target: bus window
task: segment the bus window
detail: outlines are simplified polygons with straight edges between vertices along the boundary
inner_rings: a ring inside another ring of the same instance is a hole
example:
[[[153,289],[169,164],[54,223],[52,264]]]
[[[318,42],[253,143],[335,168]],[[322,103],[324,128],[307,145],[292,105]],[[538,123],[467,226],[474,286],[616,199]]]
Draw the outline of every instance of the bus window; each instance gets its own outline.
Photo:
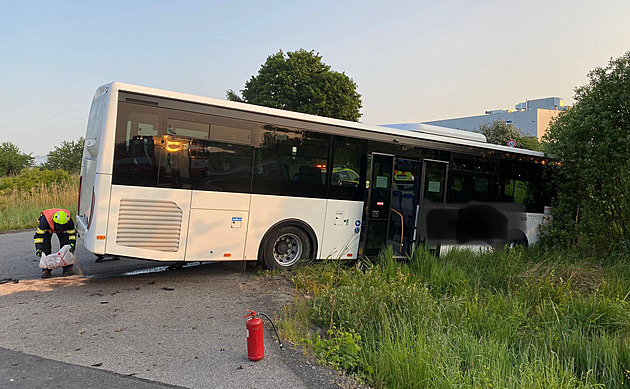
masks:
[[[253,193],[309,197],[326,198],[326,188],[325,179],[331,140],[329,135],[265,125],[261,130],[260,141],[256,148],[253,189]]]
[[[366,141],[362,140],[335,136],[333,144],[333,157],[332,170],[330,173],[330,179],[329,198],[347,200],[363,200],[364,195],[366,168]]]
[[[210,124],[203,123],[199,123],[188,121],[172,119],[168,119],[167,134],[185,137],[201,139],[208,139],[209,136]]]
[[[158,163],[158,169],[157,186],[165,188],[176,188],[191,189],[190,160],[189,150],[192,140],[185,137],[170,135],[164,135],[155,139],[156,156]]]
[[[499,200],[498,171],[498,160],[476,156],[461,156],[459,155],[453,158],[450,183],[449,202],[460,203],[467,203],[471,201],[492,202]]]
[[[189,147],[190,151],[190,172],[192,184],[192,189],[247,193],[251,191],[252,178],[253,146],[247,146],[205,141],[193,141]]]
[[[211,124],[211,138],[227,142],[233,142],[245,144],[251,144],[251,130],[244,128],[236,128],[236,127]]]
[[[157,166],[155,145],[159,132],[159,125],[161,121],[161,111],[157,108],[125,103],[120,103],[115,138],[113,172],[112,183],[122,185],[145,186],[157,186]]]
[[[550,180],[545,178],[545,166],[539,160],[529,161],[516,161],[504,160],[502,163],[502,169],[501,180],[502,192],[501,201],[522,204],[527,212],[540,213],[544,213],[544,207],[550,205],[553,194],[553,189],[550,183]]]

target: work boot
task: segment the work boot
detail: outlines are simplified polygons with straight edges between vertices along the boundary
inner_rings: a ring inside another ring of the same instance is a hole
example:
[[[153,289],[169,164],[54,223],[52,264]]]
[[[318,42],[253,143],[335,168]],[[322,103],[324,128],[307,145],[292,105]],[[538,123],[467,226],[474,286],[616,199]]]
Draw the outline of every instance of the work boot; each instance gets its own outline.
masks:
[[[69,267],[64,267],[63,270],[62,275],[65,276],[70,276],[75,274],[75,272],[73,270],[73,266],[67,266]]]
[[[49,269],[43,269],[41,277],[43,279],[50,278],[51,276],[51,270]]]

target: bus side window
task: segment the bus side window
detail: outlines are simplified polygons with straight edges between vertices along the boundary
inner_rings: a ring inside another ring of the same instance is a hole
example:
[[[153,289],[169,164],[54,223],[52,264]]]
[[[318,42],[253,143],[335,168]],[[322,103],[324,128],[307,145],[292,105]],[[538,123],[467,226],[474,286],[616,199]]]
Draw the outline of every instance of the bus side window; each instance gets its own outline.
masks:
[[[324,179],[330,151],[331,136],[326,134],[320,134],[268,125],[263,125],[260,131],[260,142],[256,149],[253,189],[254,193],[263,194],[297,196],[316,198],[326,198],[326,184]]]
[[[196,141],[199,151],[191,154],[191,171],[192,189],[221,191],[243,193],[249,193],[251,190],[252,178],[252,166],[254,150],[252,146],[237,145],[219,142],[207,141]]]
[[[333,161],[332,166],[327,167],[330,177],[329,197],[334,199],[351,200],[363,200],[366,178],[367,144],[366,140],[347,138],[339,136],[334,136],[333,147]]]
[[[495,159],[475,156],[461,155],[456,155],[453,159],[451,177],[451,184],[449,194],[449,201],[459,203],[467,203],[471,201],[489,202],[498,201],[500,197],[498,181],[498,173],[499,161]]]
[[[459,173],[453,172],[451,176],[450,201],[456,203],[466,203],[471,200],[470,191],[469,187],[464,184],[466,178]]]
[[[157,167],[155,143],[158,138],[161,115],[161,111],[156,108],[121,102],[119,106],[118,120],[116,129],[112,183],[121,185],[144,186],[157,186]]]
[[[549,205],[549,193],[542,193],[541,189],[539,185],[542,181],[544,167],[542,165],[528,161],[502,161],[502,173],[501,180],[502,192],[501,201],[514,203],[523,205],[525,211],[529,212],[542,213],[545,205]]]

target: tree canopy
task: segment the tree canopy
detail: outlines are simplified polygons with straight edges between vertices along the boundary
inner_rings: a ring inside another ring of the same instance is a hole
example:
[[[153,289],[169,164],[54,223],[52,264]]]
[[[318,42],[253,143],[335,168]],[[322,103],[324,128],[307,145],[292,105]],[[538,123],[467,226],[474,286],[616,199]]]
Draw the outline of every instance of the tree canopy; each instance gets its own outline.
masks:
[[[63,141],[60,146],[55,146],[54,150],[48,153],[47,160],[44,164],[43,167],[50,170],[62,169],[72,173],[80,171],[84,144],[84,138],[82,137],[77,141]]]
[[[31,166],[34,159],[31,155],[21,152],[17,146],[10,142],[4,142],[0,144],[0,176],[12,175],[18,173],[23,169]]]
[[[598,67],[588,73],[589,83],[575,89],[575,103],[570,110],[562,112],[553,122],[545,138],[545,151],[559,158],[562,162],[558,169],[558,204],[554,210],[554,224],[551,230],[551,236],[565,242],[583,242],[589,247],[607,248],[624,244],[626,251],[630,245],[630,52],[616,59],[611,59],[606,67]]]
[[[541,144],[536,137],[525,135],[521,129],[511,124],[506,123],[504,119],[499,119],[491,123],[485,123],[479,126],[476,132],[483,134],[486,138],[488,143],[506,146],[508,141],[512,140],[516,141],[516,147],[521,148],[538,151],[541,151]]]
[[[247,82],[240,96],[231,89],[226,92],[227,100],[238,101],[275,108],[358,122],[361,114],[358,110],[362,107],[361,96],[357,91],[357,84],[346,74],[333,71],[330,66],[324,63],[318,52],[301,50],[285,53],[281,51],[269,56],[256,75]]]

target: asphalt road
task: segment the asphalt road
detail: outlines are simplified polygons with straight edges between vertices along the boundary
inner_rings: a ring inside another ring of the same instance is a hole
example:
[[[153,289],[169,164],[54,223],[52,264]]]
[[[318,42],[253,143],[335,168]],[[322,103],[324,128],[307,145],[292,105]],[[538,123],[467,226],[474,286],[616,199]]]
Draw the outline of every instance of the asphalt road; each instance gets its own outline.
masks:
[[[35,256],[35,251],[33,241],[34,230],[23,231],[0,234],[0,278],[36,279],[40,277],[42,271],[38,266],[39,258]],[[137,271],[170,265],[172,262],[166,263],[131,259],[127,258],[117,261],[107,260],[99,263],[95,262],[96,256],[87,251],[79,238],[75,254],[85,275],[89,277],[109,277],[120,276],[128,272]],[[53,251],[59,250],[57,237],[52,236]],[[61,269],[53,271],[54,275],[60,275]]]
[[[164,263],[126,259],[95,263],[95,257],[84,249],[80,240],[76,251],[84,276],[60,277],[60,270],[53,271],[53,279],[41,280],[32,242],[33,230],[0,235],[0,278],[20,278],[19,283],[0,284],[0,387],[14,388],[51,387],[83,388],[92,387],[121,387],[159,388],[168,387],[212,388],[306,388],[347,387],[355,384],[325,367],[318,366],[294,348],[280,349],[269,323],[265,323],[265,358],[258,362],[248,361],[246,349],[245,310],[252,309],[272,314],[293,299],[293,289],[285,276],[261,277],[253,269],[244,271],[241,263],[200,264],[175,270],[166,270]]]

